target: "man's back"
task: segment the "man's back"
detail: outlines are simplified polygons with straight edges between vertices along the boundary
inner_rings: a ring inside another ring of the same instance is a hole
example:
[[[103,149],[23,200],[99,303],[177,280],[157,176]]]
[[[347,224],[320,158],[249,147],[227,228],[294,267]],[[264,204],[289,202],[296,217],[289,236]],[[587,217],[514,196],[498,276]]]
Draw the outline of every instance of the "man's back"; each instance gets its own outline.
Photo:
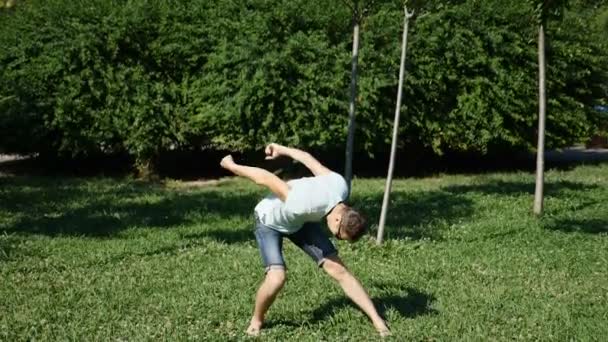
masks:
[[[305,222],[318,222],[337,204],[346,200],[348,193],[348,187],[343,177],[335,172],[313,177],[307,177],[294,180],[288,182],[289,190],[285,203],[277,197],[272,195],[265,198],[256,206],[255,212],[260,222],[272,228],[284,233],[289,234],[293,233],[300,229]]]

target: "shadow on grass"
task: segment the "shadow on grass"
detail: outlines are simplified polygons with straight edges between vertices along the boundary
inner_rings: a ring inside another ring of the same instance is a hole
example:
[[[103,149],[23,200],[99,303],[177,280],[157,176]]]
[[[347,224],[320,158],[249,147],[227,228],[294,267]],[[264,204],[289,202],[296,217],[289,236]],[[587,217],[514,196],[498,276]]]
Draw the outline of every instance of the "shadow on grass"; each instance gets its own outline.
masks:
[[[62,235],[90,237],[111,237],[128,228],[148,228],[171,229],[185,224],[194,225],[206,225],[208,229],[182,236],[195,242],[207,238],[226,243],[240,243],[252,240],[250,221],[253,209],[260,197],[259,193],[228,186],[211,186],[193,191],[168,189],[157,184],[101,179],[86,180],[80,179],[18,178],[0,178],[0,211],[7,219],[0,223],[0,233],[33,234],[52,236]],[[490,179],[481,184],[448,186],[431,191],[393,192],[387,222],[386,239],[441,239],[443,231],[456,223],[469,218],[474,214],[475,203],[469,194],[475,192],[503,196],[532,194],[533,186],[532,182],[504,182]],[[378,222],[383,193],[379,192],[370,196],[354,196],[353,203],[367,215],[370,222]],[[546,184],[546,196],[560,196],[570,191],[585,192],[598,186],[573,182],[561,181]],[[600,221],[589,223],[588,231],[605,232],[605,227]],[[244,227],[222,226],[235,223],[234,218],[248,223]],[[555,223],[562,231],[575,224],[569,222]],[[209,224],[217,221],[218,227],[209,228]]]
[[[608,220],[602,219],[594,219],[563,219],[550,221],[542,225],[544,228],[550,230],[556,230],[570,233],[571,232],[578,232],[591,234],[595,234],[608,233]]]
[[[0,224],[0,232],[24,234],[37,234],[51,236],[62,235],[92,237],[111,237],[128,228],[154,228],[169,229],[185,224],[205,224],[211,222],[229,222],[236,218],[246,220],[250,218],[253,207],[259,199],[259,195],[251,192],[240,192],[236,189],[211,188],[199,191],[187,191],[169,190],[159,185],[134,182],[120,182],[105,180],[86,181],[82,180],[55,181],[51,180],[8,178],[0,180],[0,210],[12,219]],[[219,241],[238,242],[250,240],[249,228],[229,227],[220,227],[209,232],[207,236]],[[199,237],[206,236],[204,231]],[[184,237],[194,239],[197,236]]]
[[[51,236],[63,235],[104,238],[111,237],[128,228],[152,228],[169,229],[185,224],[205,224],[208,229],[182,236],[186,239],[196,240],[208,238],[227,243],[241,243],[252,239],[250,226],[236,227],[226,227],[220,226],[233,223],[235,218],[253,224],[251,218],[253,209],[260,197],[259,192],[241,191],[237,187],[214,186],[194,191],[171,190],[156,184],[106,179],[84,180],[80,179],[17,178],[0,178],[0,209],[12,219],[0,224],[0,231],[22,234],[35,234]],[[417,193],[393,193],[391,214],[387,221],[388,238],[440,238],[443,226],[433,224],[438,221],[449,221],[465,218],[472,213],[472,202],[461,195],[440,191]],[[370,214],[371,223],[377,219],[382,199],[380,193],[376,196],[356,199],[357,204]],[[209,222],[218,222],[218,227],[209,228]]]
[[[441,240],[443,232],[453,224],[470,218],[474,213],[475,202],[470,195],[477,193],[498,197],[533,196],[535,186],[533,179],[529,181],[506,181],[488,178],[477,184],[459,185],[448,185],[432,191],[408,192],[398,191],[391,193],[391,201],[386,223],[386,239],[410,239],[415,240],[422,239]],[[545,183],[545,197],[567,197],[573,192],[583,194],[589,191],[600,189],[598,185],[563,180]],[[352,203],[368,216],[369,222],[378,222],[382,198],[381,194],[373,196],[354,196]],[[605,230],[605,226],[600,221],[591,223],[585,230],[589,232],[601,232]],[[590,200],[580,206],[593,205],[596,201]],[[508,232],[504,235],[511,235],[515,232]],[[563,227],[565,224],[557,224]]]
[[[491,179],[486,179],[483,183],[467,185],[449,185],[436,190],[420,192],[407,192],[399,191],[391,193],[391,201],[386,223],[386,239],[408,239],[417,240],[422,239],[441,240],[443,231],[453,224],[471,217],[474,213],[475,204],[470,195],[474,193],[486,194],[496,196],[510,196],[533,195],[534,191],[534,182],[506,181]],[[545,186],[545,196],[552,197],[564,196],[569,192],[583,192],[599,188],[598,186],[583,183],[567,181],[560,181],[556,182],[547,182]],[[354,196],[352,203],[368,216],[369,222],[378,222],[382,199],[380,192],[377,196],[360,197]]]
[[[411,193],[398,191],[391,194],[390,208],[386,220],[386,239],[409,239],[414,240],[425,239],[440,240],[443,232],[450,224],[470,217],[473,213],[473,201],[462,194],[457,194],[439,190],[416,192]],[[368,221],[373,224],[378,222],[382,201],[382,193],[375,196],[355,197],[353,201],[354,206],[360,209],[368,217]]]
[[[223,243],[232,243],[250,241],[255,241],[254,230],[253,224],[254,226],[253,218],[251,218],[251,224],[246,226],[240,227],[236,229],[230,226],[231,230],[223,229],[208,230],[200,233],[183,234],[181,237],[184,239],[195,241],[199,241],[203,239],[211,239]]]
[[[462,185],[456,185],[444,187],[443,190],[452,193],[470,193],[472,192],[485,194],[511,196],[514,195],[534,195],[535,185],[532,178],[530,182],[519,182],[495,180],[490,180],[482,184]],[[544,186],[544,192],[545,196],[558,196],[568,191],[585,191],[598,188],[598,186],[583,183],[567,181],[559,181],[555,182],[546,182]]]
[[[393,309],[403,317],[408,318],[413,318],[422,315],[433,315],[439,313],[431,306],[435,299],[432,295],[426,294],[413,288],[407,288],[404,295],[392,295],[382,296],[374,300],[382,317],[386,317],[386,312]]]
[[[372,299],[380,315],[386,319],[386,312],[393,311],[405,318],[413,318],[423,315],[433,315],[439,313],[431,306],[435,300],[434,296],[425,293],[410,287],[394,289],[388,293],[376,297]],[[343,297],[334,298],[324,303],[312,312],[312,319],[306,323],[314,324],[332,317],[335,313],[347,307],[359,308],[347,297]]]
[[[577,199],[579,203],[571,204],[569,208],[569,212],[576,212],[584,210],[597,204],[598,200],[594,198],[585,198],[585,194],[589,194],[592,191],[601,189],[599,185],[568,181],[559,181],[555,182],[546,182],[544,189],[545,197],[567,198],[571,197],[569,193],[576,192],[578,197]],[[531,199],[534,194],[534,183],[507,182],[501,181],[494,181],[482,184],[458,186],[448,186],[443,189],[453,193],[469,193],[474,192],[493,195],[503,195],[507,196],[520,195],[528,195]],[[572,219],[558,219],[544,218],[542,225],[544,229],[556,231],[569,232],[579,232],[593,234],[608,233],[608,220],[596,218]],[[510,235],[517,232],[504,232],[505,235]],[[503,237],[502,235],[490,236],[490,238]]]
[[[372,285],[373,287],[381,290],[384,294],[377,297],[374,302],[380,313],[384,318],[387,311],[393,310],[400,314],[402,317],[411,318],[422,315],[433,315],[438,313],[436,309],[431,307],[436,298],[431,294],[423,292],[415,288],[393,283],[377,282]]]

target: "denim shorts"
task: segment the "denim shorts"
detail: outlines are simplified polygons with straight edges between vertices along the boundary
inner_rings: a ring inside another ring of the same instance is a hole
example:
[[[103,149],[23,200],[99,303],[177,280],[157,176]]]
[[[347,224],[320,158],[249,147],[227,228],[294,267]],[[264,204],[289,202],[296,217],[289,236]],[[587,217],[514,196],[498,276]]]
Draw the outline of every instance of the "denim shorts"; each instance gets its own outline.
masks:
[[[320,223],[305,223],[302,228],[293,234],[285,234],[262,224],[256,218],[255,227],[255,235],[266,271],[277,268],[285,270],[286,266],[283,256],[283,238],[286,237],[307,254],[316,262],[320,268],[327,257],[338,255],[337,250],[323,230]]]

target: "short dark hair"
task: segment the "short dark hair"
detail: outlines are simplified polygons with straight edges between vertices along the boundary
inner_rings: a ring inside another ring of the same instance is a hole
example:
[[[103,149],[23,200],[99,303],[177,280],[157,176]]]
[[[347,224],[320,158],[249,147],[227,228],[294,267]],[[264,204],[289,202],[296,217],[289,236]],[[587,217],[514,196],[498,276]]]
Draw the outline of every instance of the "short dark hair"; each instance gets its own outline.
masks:
[[[358,212],[354,209],[348,206],[347,205],[342,213],[340,225],[340,230],[344,232],[347,236],[349,241],[355,242],[360,239],[363,234],[367,231],[367,223],[365,218]]]

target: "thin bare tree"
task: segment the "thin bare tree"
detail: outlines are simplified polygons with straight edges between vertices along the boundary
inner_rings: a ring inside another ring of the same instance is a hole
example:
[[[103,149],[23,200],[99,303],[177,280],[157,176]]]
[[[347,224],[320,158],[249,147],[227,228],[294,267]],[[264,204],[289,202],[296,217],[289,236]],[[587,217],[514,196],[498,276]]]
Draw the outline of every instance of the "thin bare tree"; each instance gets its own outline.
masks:
[[[539,97],[538,130],[537,157],[534,205],[533,210],[536,215],[541,215],[543,211],[544,193],[544,166],[545,134],[546,112],[546,85],[545,72],[546,68],[545,57],[545,39],[544,24],[540,24],[538,32],[538,57],[539,79]]]
[[[349,103],[349,119],[345,161],[345,177],[350,192],[352,181],[352,167],[354,146],[355,126],[355,115],[357,91],[357,74],[359,50],[360,24],[359,4],[356,0],[353,9],[353,15],[352,19],[353,31],[352,59],[351,64],[350,102]]]
[[[409,22],[415,12],[408,12],[407,5],[404,5],[404,16],[400,66],[398,87],[393,132],[390,157],[388,171],[385,188],[377,236],[377,244],[381,244],[383,240],[385,224],[392,182],[397,145],[401,107],[403,83],[405,74],[405,63],[407,47],[407,42],[409,26]]]
[[[356,124],[355,115],[356,117],[357,87],[360,32],[361,23],[364,19],[376,2],[375,0],[341,0],[345,5],[351,9],[352,15],[351,21],[353,29],[353,41],[352,48],[351,71],[350,95],[349,108],[349,117],[345,158],[344,176],[347,182],[349,191],[351,190],[353,171],[352,165],[353,163],[354,143]]]
[[[535,192],[533,210],[534,214],[539,216],[543,214],[544,194],[544,165],[546,113],[546,65],[545,42],[545,31],[548,20],[552,17],[562,17],[564,9],[568,6],[568,0],[527,0],[533,7],[537,25],[538,25],[538,63],[539,89],[538,136],[536,169]]]

